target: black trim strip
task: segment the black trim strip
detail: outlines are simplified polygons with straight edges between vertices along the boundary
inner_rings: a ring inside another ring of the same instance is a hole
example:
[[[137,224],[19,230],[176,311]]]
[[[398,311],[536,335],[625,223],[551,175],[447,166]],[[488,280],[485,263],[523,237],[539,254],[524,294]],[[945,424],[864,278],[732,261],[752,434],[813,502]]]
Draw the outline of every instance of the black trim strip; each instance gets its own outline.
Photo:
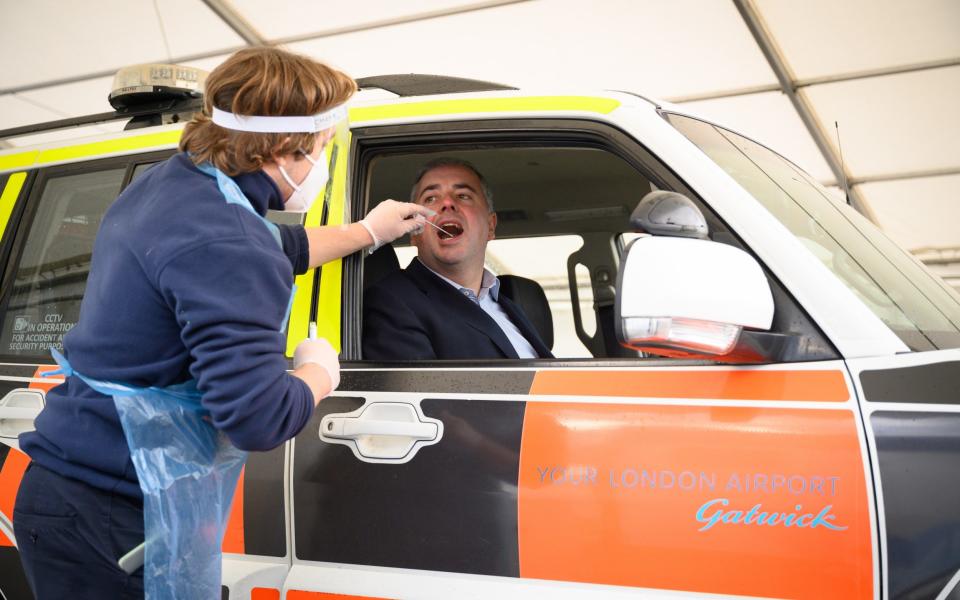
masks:
[[[863,371],[860,375],[860,380],[866,400],[872,402],[891,402],[925,404],[946,404],[955,405],[960,404],[960,360],[899,368]]]
[[[0,365],[0,377],[12,377],[33,378],[36,373],[39,364],[30,364],[20,365],[11,363]],[[51,357],[45,364],[53,365],[53,361]],[[22,387],[28,387],[27,382],[23,382]],[[56,379],[63,376],[53,378]]]
[[[410,392],[423,394],[476,392],[488,394],[529,394],[536,371],[473,371],[437,370],[418,370],[376,371],[343,371],[338,392],[358,391],[371,392],[387,391],[392,392]],[[369,367],[370,363],[363,365]]]
[[[503,90],[518,90],[512,86],[491,82],[464,78],[427,74],[392,74],[360,78],[356,80],[358,87],[364,89],[379,88],[396,94],[402,97],[427,95]]]
[[[203,102],[201,98],[190,97],[192,98],[170,100],[119,110],[63,119],[0,130],[0,139],[4,139],[54,130],[101,123],[124,119],[130,119],[135,117],[171,114],[190,111],[201,111],[203,107]]]
[[[287,552],[283,476],[284,472],[285,444],[267,452],[252,452],[248,454],[244,475],[244,485],[243,513],[245,554],[262,556],[285,557]]]

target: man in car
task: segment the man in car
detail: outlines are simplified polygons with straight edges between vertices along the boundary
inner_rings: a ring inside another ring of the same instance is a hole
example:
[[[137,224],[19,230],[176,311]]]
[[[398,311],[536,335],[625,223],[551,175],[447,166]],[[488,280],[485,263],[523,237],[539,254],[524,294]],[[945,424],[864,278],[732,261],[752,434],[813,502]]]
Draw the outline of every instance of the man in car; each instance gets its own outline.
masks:
[[[476,359],[493,358],[544,358],[552,355],[518,305],[501,293],[499,279],[483,266],[487,241],[494,239],[497,220],[490,190],[482,174],[468,162],[450,158],[440,158],[427,163],[420,171],[413,185],[411,201],[436,212],[422,231],[410,237],[419,254],[407,268],[389,275],[368,289],[365,296],[363,350],[365,359],[380,360]]]

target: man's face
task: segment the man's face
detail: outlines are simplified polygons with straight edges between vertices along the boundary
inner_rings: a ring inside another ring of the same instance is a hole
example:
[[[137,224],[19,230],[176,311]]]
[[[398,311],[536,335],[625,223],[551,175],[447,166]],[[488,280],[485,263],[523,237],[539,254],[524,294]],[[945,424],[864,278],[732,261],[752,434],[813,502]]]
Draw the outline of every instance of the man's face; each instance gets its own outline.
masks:
[[[460,166],[442,166],[428,171],[419,182],[415,202],[438,212],[430,221],[453,236],[449,236],[428,225],[422,233],[411,238],[421,261],[436,272],[446,275],[467,268],[482,268],[487,242],[495,237],[496,215],[489,212],[479,179],[470,169]]]

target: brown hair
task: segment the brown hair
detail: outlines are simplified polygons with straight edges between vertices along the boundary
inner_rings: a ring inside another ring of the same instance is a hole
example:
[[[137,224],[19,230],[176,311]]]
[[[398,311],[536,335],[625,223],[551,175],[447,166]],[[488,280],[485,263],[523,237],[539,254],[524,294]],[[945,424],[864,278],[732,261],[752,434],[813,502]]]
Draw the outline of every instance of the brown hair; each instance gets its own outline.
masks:
[[[270,161],[273,154],[289,154],[301,149],[308,152],[313,150],[318,133],[260,133],[229,130],[211,122],[212,107],[245,116],[296,116],[313,115],[346,102],[357,89],[355,82],[346,74],[309,58],[272,47],[256,47],[238,51],[211,72],[205,82],[204,113],[196,115],[186,126],[180,141],[180,149],[191,153],[196,165],[208,160],[228,175],[254,172]]]

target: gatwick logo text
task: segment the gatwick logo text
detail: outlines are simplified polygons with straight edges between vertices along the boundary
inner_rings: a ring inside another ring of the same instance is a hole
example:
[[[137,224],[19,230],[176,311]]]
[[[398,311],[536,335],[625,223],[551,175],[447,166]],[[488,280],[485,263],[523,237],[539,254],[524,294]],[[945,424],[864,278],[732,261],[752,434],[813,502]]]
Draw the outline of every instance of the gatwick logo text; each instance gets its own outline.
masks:
[[[841,531],[848,527],[832,523],[836,516],[831,513],[832,505],[826,505],[817,513],[803,511],[802,505],[795,505],[796,512],[765,512],[761,503],[756,504],[747,511],[737,510],[726,510],[730,502],[725,498],[717,498],[702,504],[696,514],[696,520],[701,523],[706,523],[698,531],[707,531],[716,525],[767,526],[776,526],[814,529],[818,527],[823,527],[830,530]]]

